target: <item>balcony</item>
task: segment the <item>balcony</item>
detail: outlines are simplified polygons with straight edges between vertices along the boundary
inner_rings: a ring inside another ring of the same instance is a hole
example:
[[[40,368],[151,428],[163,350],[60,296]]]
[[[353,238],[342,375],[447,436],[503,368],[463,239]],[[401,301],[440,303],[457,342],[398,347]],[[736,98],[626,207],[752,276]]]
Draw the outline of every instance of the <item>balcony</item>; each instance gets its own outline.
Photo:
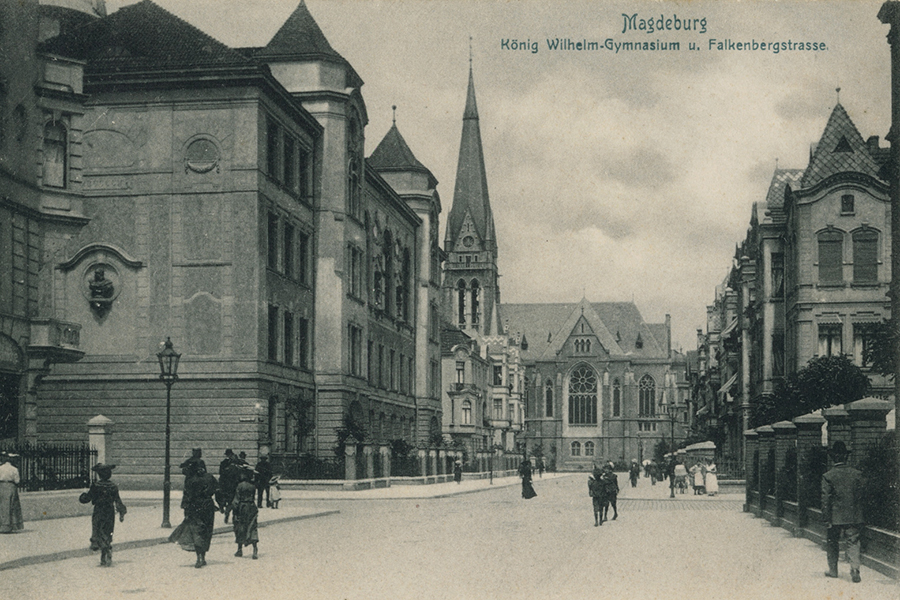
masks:
[[[474,384],[470,383],[463,383],[455,382],[449,384],[448,392],[455,393],[470,392],[478,396],[478,388]]]
[[[52,319],[33,319],[30,324],[30,343],[28,347],[28,354],[33,357],[43,359],[53,363],[63,363],[76,362],[84,356],[84,352],[80,350],[80,335],[81,325]]]

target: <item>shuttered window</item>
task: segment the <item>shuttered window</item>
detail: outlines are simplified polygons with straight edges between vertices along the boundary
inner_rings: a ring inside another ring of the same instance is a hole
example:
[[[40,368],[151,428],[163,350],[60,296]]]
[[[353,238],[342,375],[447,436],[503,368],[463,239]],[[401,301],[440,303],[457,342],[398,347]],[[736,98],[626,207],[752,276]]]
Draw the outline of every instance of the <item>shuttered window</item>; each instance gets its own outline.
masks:
[[[839,232],[826,232],[819,235],[818,243],[819,257],[818,263],[819,283],[830,284],[843,282],[842,263],[842,250],[843,234]]]
[[[853,281],[856,283],[870,283],[877,282],[878,278],[877,271],[877,246],[878,236],[876,232],[871,230],[857,231],[853,236]]]

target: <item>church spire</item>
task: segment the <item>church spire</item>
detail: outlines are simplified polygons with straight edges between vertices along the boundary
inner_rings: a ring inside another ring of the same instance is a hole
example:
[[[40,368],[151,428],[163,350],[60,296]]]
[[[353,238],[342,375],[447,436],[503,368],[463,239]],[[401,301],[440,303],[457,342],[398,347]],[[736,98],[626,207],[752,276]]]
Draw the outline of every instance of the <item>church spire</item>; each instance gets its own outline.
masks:
[[[495,253],[496,243],[492,211],[490,205],[477,106],[472,65],[470,61],[467,96],[463,117],[463,124],[455,186],[452,207],[449,215],[445,243],[448,249],[455,244],[467,215],[471,218],[474,230],[483,249]]]

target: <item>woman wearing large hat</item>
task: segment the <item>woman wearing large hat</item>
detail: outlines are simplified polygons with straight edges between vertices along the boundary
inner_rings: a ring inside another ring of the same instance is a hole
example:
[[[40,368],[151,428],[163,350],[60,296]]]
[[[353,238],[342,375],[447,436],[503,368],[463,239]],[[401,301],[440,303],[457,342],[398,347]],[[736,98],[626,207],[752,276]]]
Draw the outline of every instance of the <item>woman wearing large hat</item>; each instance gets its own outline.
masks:
[[[18,491],[18,485],[20,481],[19,471],[10,461],[10,455],[5,452],[0,452],[0,533],[14,533],[24,528],[21,506]]]

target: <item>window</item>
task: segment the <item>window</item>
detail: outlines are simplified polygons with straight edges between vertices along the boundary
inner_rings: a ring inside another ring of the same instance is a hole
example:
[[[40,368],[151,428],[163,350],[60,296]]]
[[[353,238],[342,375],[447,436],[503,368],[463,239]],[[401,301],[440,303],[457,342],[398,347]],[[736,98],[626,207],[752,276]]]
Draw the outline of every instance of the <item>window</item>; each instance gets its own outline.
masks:
[[[375,354],[374,343],[372,340],[368,340],[367,347],[367,369],[368,381],[370,385],[374,385],[377,383],[376,374],[374,367]]]
[[[551,379],[547,379],[545,383],[544,391],[545,409],[545,417],[553,417],[553,383]]]
[[[841,214],[853,214],[855,211],[855,200],[853,195],[847,194],[849,195],[841,195]]]
[[[581,446],[580,442],[572,441],[570,448],[571,456],[576,457],[581,456]]]
[[[352,158],[349,163],[348,168],[348,211],[350,215],[358,218],[361,209],[360,196],[360,172],[359,162],[356,158]]]
[[[465,383],[465,362],[456,361],[456,383],[461,384]]]
[[[65,188],[67,183],[67,136],[65,128],[60,123],[52,122],[44,128],[43,151],[43,160],[42,183],[46,186]]]
[[[348,326],[350,353],[350,369],[351,375],[358,376],[362,376],[362,328],[351,324]]]
[[[407,374],[408,388],[407,392],[410,394],[414,394],[414,385],[413,383],[414,379],[413,360],[412,356],[407,359]]]
[[[457,298],[458,320],[459,327],[465,328],[466,324],[465,310],[466,300],[466,285],[463,280],[459,280],[457,284]]]
[[[613,398],[613,416],[621,416],[621,385],[619,379],[614,379],[613,384],[612,394]]]
[[[842,354],[842,324],[838,323],[834,324],[820,324],[818,328],[818,356],[838,356]]]
[[[478,325],[480,321],[479,315],[480,307],[480,303],[479,299],[480,295],[480,291],[479,282],[476,280],[472,280],[471,285],[471,318],[473,327]]]
[[[282,182],[284,186],[290,190],[295,191],[295,170],[296,166],[295,157],[295,141],[286,135],[283,140],[283,173]]]
[[[283,337],[284,341],[284,364],[291,366],[294,364],[294,348],[293,344],[294,340],[294,318],[293,313],[286,311],[284,313],[284,333]]]
[[[878,279],[877,251],[878,235],[874,230],[866,229],[854,233],[852,237],[853,247],[853,279],[854,283],[877,283]]]
[[[595,445],[592,441],[588,441],[584,443],[584,456],[594,456],[594,451]]]
[[[272,119],[268,117],[266,128],[266,173],[277,180],[278,175],[278,155],[279,125]]]
[[[866,355],[875,333],[876,324],[868,323],[857,323],[853,325],[854,347],[854,361],[856,365],[864,368],[869,366],[866,360]]]
[[[639,422],[639,431],[653,432],[657,431],[657,424],[654,422]]]
[[[301,198],[305,198],[310,195],[309,184],[309,153],[301,147],[298,152],[298,184],[297,188]]]
[[[298,355],[298,366],[302,368],[309,368],[310,364],[308,349],[309,347],[309,342],[308,338],[309,334],[309,320],[305,318],[298,318],[298,333],[297,337]]]
[[[772,360],[773,376],[785,376],[785,359],[784,336],[784,332],[777,332],[772,334]]]
[[[377,361],[377,374],[378,372],[377,383],[378,387],[383,388],[385,383],[384,370],[384,354],[385,348],[383,344],[379,344],[378,348]]]
[[[501,398],[495,398],[493,402],[493,406],[494,418],[496,420],[502,420],[503,416],[503,403]]]
[[[296,277],[301,283],[310,284],[309,271],[309,242],[310,238],[309,234],[303,231],[299,231],[297,235],[297,253],[296,268],[297,272]]]
[[[268,234],[267,245],[267,264],[270,269],[276,270],[278,265],[278,217],[273,213],[269,212],[268,217],[267,236]]]
[[[503,369],[502,365],[493,365],[493,376],[492,385],[497,386],[503,386]]]
[[[278,361],[278,339],[279,325],[278,316],[279,312],[277,307],[269,304],[268,309],[268,359],[272,361]]]
[[[352,297],[362,299],[363,287],[363,251],[352,245],[349,248],[349,281],[350,287],[349,292]]]
[[[472,411],[472,406],[470,401],[467,400],[462,403],[462,418],[461,425],[469,425],[473,422],[471,421]]]
[[[396,381],[395,350],[391,349],[389,355],[389,389],[393,391],[397,391]]]
[[[843,282],[842,251],[843,233],[836,231],[830,231],[819,234],[818,241],[818,271],[820,284],[832,284]]]
[[[772,294],[773,298],[784,298],[784,253],[771,253],[771,272]]]
[[[295,229],[293,225],[285,223],[283,233],[283,259],[284,275],[288,277],[293,277],[295,268],[294,261],[294,257]]]
[[[646,374],[639,380],[639,404],[640,416],[655,416],[655,383],[652,377]]]
[[[432,303],[430,307],[430,313],[431,311],[430,320],[430,337],[431,341],[438,341],[439,337],[439,329],[440,325],[439,310],[437,304]]]
[[[568,404],[569,411],[568,420],[569,424],[578,425],[595,425],[597,421],[597,379],[593,370],[586,366],[582,366],[575,369],[571,375],[568,389],[569,393]]]
[[[430,384],[430,389],[432,397],[435,398],[439,397],[440,393],[439,387],[440,381],[439,365],[437,361],[433,360],[430,363],[430,373],[431,377]]]

